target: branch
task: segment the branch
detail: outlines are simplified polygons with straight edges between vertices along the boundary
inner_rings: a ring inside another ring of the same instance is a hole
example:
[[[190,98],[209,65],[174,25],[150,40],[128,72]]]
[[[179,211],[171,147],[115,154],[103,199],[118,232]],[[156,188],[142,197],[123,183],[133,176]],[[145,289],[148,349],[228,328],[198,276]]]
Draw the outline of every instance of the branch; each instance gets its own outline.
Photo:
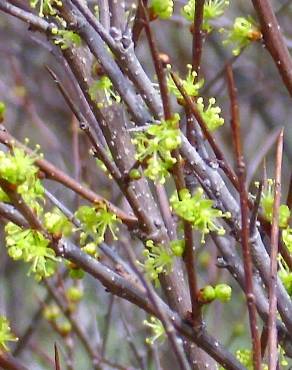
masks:
[[[37,30],[41,32],[47,33],[50,35],[53,28],[56,28],[56,25],[53,23],[49,23],[44,19],[33,14],[8,3],[8,1],[4,0],[0,0],[0,10],[17,18],[23,21],[28,24],[33,30]]]
[[[204,16],[204,6],[205,0],[195,0],[195,14],[193,26],[193,39],[192,62],[192,66],[193,70],[197,73],[197,79],[199,74],[202,54],[203,34],[202,28]]]
[[[271,4],[269,0],[251,0],[257,13],[261,25],[261,29],[266,47],[273,59],[275,64],[290,95],[292,98],[292,59],[280,29],[280,26],[278,22],[274,12]]]
[[[108,201],[104,198],[95,193],[91,190],[83,186],[72,178],[46,160],[41,158],[36,158],[35,163],[46,176],[46,178],[56,181],[62,184],[66,187],[70,189],[81,196],[85,199],[94,204],[102,203],[106,204],[108,208],[120,218],[124,223],[132,226],[136,224],[137,220],[135,217],[127,215],[126,213],[115,206]],[[10,148],[13,148],[13,146],[21,147],[26,153],[31,154],[32,152],[30,149],[23,145],[19,142],[2,127],[0,130],[0,142]]]
[[[2,352],[0,352],[0,367],[5,370],[28,370],[28,368],[23,365],[16,359],[9,354],[5,354]]]
[[[257,318],[253,285],[253,268],[249,241],[250,237],[248,201],[246,187],[246,168],[243,153],[240,134],[240,125],[239,108],[237,98],[237,92],[233,75],[232,69],[229,65],[227,68],[228,85],[231,107],[231,124],[233,141],[235,150],[239,188],[241,215],[241,239],[243,254],[243,259],[245,275],[245,291],[249,315],[251,335],[252,336],[253,360],[254,368],[257,370],[261,370],[261,346],[257,323]]]
[[[283,145],[283,129],[282,129],[277,142],[276,164],[275,171],[275,184],[274,195],[273,212],[271,236],[270,271],[269,294],[269,309],[268,332],[269,358],[269,370],[276,370],[278,358],[278,347],[276,323],[277,307],[277,264],[279,236],[279,211],[281,199],[281,173],[282,167]]]

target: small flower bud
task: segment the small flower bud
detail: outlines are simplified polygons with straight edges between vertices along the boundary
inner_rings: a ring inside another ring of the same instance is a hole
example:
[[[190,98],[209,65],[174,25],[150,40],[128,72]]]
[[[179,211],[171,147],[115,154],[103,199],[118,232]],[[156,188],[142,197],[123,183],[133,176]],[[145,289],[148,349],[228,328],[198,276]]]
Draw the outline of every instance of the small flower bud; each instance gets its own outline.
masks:
[[[67,290],[66,295],[69,300],[73,302],[79,302],[83,297],[83,290],[75,286],[72,286]]]
[[[217,286],[216,284],[215,290],[216,298],[222,302],[226,302],[230,300],[231,298],[232,290],[230,286],[226,284],[218,284]]]
[[[141,179],[141,174],[139,170],[137,169],[132,169],[129,173],[129,175],[130,179],[134,180],[138,180]]]
[[[214,289],[211,285],[207,285],[207,286],[200,290],[198,297],[198,301],[202,303],[209,303],[213,301],[216,297],[216,294]]]

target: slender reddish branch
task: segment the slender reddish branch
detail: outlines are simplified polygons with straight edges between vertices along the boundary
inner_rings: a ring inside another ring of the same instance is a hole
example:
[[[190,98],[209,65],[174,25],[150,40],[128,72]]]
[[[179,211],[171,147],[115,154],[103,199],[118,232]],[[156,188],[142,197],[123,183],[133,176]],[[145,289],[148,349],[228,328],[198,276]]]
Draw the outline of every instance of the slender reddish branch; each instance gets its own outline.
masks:
[[[49,162],[46,160],[38,157],[35,161],[36,164],[40,169],[46,176],[46,178],[56,181],[62,184],[66,187],[70,189],[81,196],[85,199],[92,203],[97,204],[102,203],[106,204],[108,208],[120,218],[125,224],[133,226],[137,223],[137,219],[135,217],[128,215],[123,211],[118,208],[104,198],[79,183]],[[19,142],[11,135],[7,131],[2,129],[0,132],[0,142],[5,145],[11,148],[15,146],[23,148],[29,155],[32,151],[28,148],[23,145]]]
[[[175,73],[171,72],[171,75],[176,86],[182,95],[189,110],[193,114],[202,130],[205,137],[209,143],[217,159],[220,161],[224,168],[226,174],[236,189],[240,188],[239,187],[237,177],[232,168],[228,164],[222,151],[217,144],[214,138],[208,129],[206,124],[198,110],[196,103],[189,97],[182,84],[179,78]]]
[[[195,14],[193,28],[193,40],[192,61],[192,66],[193,70],[197,73],[197,77],[199,74],[202,54],[203,36],[202,26],[203,24],[204,12],[204,6],[205,0],[196,0],[195,3]]]
[[[241,209],[241,238],[245,276],[245,291],[247,302],[252,340],[254,370],[261,370],[261,344],[257,324],[257,318],[255,300],[253,285],[253,269],[249,238],[250,238],[249,221],[249,214],[248,201],[246,187],[246,168],[243,153],[240,134],[240,125],[239,108],[237,98],[237,94],[232,69],[229,65],[227,69],[228,84],[231,106],[231,123],[232,133],[237,165],[237,172],[239,184],[240,203]]]
[[[165,119],[171,119],[172,116],[168,91],[167,82],[164,69],[161,61],[159,57],[159,52],[151,30],[145,8],[142,1],[140,1],[140,5],[142,8],[143,16],[145,24],[145,29],[157,76],[162,99]],[[186,248],[184,259],[188,276],[189,286],[192,308],[192,317],[200,321],[200,310],[196,299],[198,288],[195,266],[194,250],[194,242],[193,238],[192,227],[188,222],[184,222],[184,232]],[[179,150],[174,150],[172,153],[176,159],[176,163],[172,171],[178,193],[181,189],[186,188],[183,170],[180,161]]]
[[[143,3],[143,0],[140,0],[139,5],[141,7],[141,11],[144,22],[144,26],[146,35],[149,45],[152,58],[157,76],[162,102],[163,104],[164,116],[166,120],[171,119],[172,115],[171,112],[169,96],[166,78],[164,68],[159,56],[159,52],[150,27],[149,20],[146,9]]]
[[[271,236],[270,270],[269,293],[269,307],[268,330],[268,339],[269,353],[268,357],[269,361],[269,370],[276,370],[278,358],[277,351],[278,342],[277,337],[276,319],[277,313],[277,259],[278,254],[279,232],[279,210],[281,198],[281,172],[282,168],[283,146],[283,129],[282,129],[277,142],[276,164],[275,169],[275,180],[274,193],[273,214]]]
[[[289,93],[292,98],[292,59],[280,29],[280,26],[278,22],[274,12],[271,4],[269,0],[252,0],[252,2],[259,18],[261,26],[261,31],[263,35],[264,41],[267,49],[271,55],[276,65],[284,83]]]
[[[24,366],[20,363],[20,362],[10,355],[9,354],[5,354],[2,352],[0,352],[0,366],[2,369],[9,370],[29,370]]]

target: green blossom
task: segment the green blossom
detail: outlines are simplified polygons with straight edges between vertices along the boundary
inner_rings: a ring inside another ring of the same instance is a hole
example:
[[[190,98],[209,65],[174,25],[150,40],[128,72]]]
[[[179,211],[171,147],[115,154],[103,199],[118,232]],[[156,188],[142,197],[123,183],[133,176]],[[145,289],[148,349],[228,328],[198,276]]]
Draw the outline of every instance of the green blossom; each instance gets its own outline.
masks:
[[[291,272],[289,267],[284,259],[281,254],[278,254],[278,260],[279,270],[278,275],[282,282],[289,295],[292,296],[292,272]]]
[[[167,19],[171,17],[173,13],[173,9],[174,5],[173,0],[151,0],[150,5],[150,6],[152,10],[155,15],[162,19]]]
[[[292,229],[288,226],[287,228],[282,231],[282,238],[285,245],[291,254],[292,252]]]
[[[177,257],[181,257],[183,255],[185,248],[185,241],[183,240],[173,240],[175,241],[171,241],[170,246],[173,254]]]
[[[203,14],[203,27],[202,27],[204,31],[209,32],[213,29],[209,22],[223,15],[225,8],[229,5],[229,1],[227,0],[206,0],[205,2]],[[195,15],[195,0],[189,0],[187,4],[183,7],[182,11],[182,15],[189,21],[193,22]]]
[[[97,104],[101,108],[112,105],[113,102],[120,103],[121,99],[119,95],[114,91],[112,83],[108,76],[102,76],[99,80],[96,81],[90,86],[89,90],[89,94],[92,101],[98,100],[102,98],[102,101]],[[103,99],[100,93],[104,93],[104,97]]]
[[[205,110],[203,99],[202,97],[198,98],[197,103],[198,109],[202,117],[206,124],[208,129],[212,132],[216,130],[216,129],[224,124],[224,119],[218,115],[222,112],[221,111],[220,107],[214,105],[216,102],[215,98],[210,98],[209,101],[209,105],[208,105]]]
[[[285,288],[290,296],[292,296],[292,272],[288,271],[283,269],[283,270],[281,269],[278,274]]]
[[[31,156],[25,153],[23,149],[15,147],[12,152],[13,153],[0,151],[0,176],[12,184],[18,185],[31,180],[31,178],[35,178],[35,176],[38,170],[34,163],[35,159]]]
[[[143,254],[145,258],[145,261],[143,265],[146,275],[148,279],[154,281],[156,286],[159,286],[159,279],[158,281],[159,274],[168,272],[172,269],[173,257],[163,246],[159,245],[154,245],[153,240],[147,240],[146,245],[147,249],[144,249]]]
[[[89,236],[94,238],[95,242],[99,244],[104,241],[104,236],[107,229],[109,229],[114,239],[117,240],[116,234],[117,230],[117,223],[121,222],[114,213],[110,212],[105,204],[103,204],[98,208],[87,206],[81,206],[75,214],[77,218],[81,221],[82,225],[83,232],[81,234],[81,243],[82,245],[86,244],[86,240]]]
[[[248,370],[252,370],[254,369],[253,364],[253,360],[252,351],[247,349],[241,349],[236,351],[236,357],[247,369]],[[268,366],[266,364],[262,364],[262,369],[264,370],[268,370]]]
[[[54,208],[52,212],[49,212],[45,213],[44,218],[44,224],[46,228],[50,233],[63,235],[65,237],[69,237],[72,233],[73,225],[68,219],[58,208]]]
[[[39,231],[30,229],[24,229],[10,222],[5,226],[6,238],[6,245],[8,249],[8,253],[11,258],[15,260],[22,260],[32,264],[29,272],[34,274],[37,281],[39,281],[44,277],[50,277],[55,271],[57,258],[55,257],[55,253],[53,249],[49,248],[49,242]]]
[[[58,0],[30,0],[30,6],[33,8],[37,8],[35,7],[39,6],[39,15],[40,17],[44,17],[46,15],[54,15],[57,13],[55,9],[54,10],[54,6],[61,7],[62,5],[62,1]]]
[[[41,214],[42,208],[38,201],[44,199],[44,188],[40,181],[37,177],[38,169],[34,164],[36,158],[35,154],[27,155],[23,149],[14,147],[12,152],[6,152],[0,151],[0,176],[8,182],[17,186],[17,192],[22,196],[24,200],[37,214]],[[10,201],[6,193],[0,188],[0,200],[6,202]]]
[[[66,30],[57,30],[57,34],[56,37],[57,37],[54,41],[54,42],[56,45],[60,45],[61,50],[65,50],[74,46],[75,47],[79,47],[81,44],[81,40],[80,36],[76,33],[72,31]]]
[[[205,235],[211,232],[215,232],[219,235],[225,235],[225,229],[216,223],[216,219],[224,217],[226,218],[230,217],[230,213],[224,213],[219,210],[214,208],[213,201],[205,198],[203,192],[203,188],[198,188],[192,197],[189,190],[185,189],[181,190],[179,194],[181,199],[179,199],[176,192],[170,199],[171,206],[174,212],[183,219],[191,223],[194,228],[202,233],[201,243],[205,243]]]
[[[273,216],[274,194],[274,180],[272,179],[268,179],[267,181],[267,185],[266,189],[263,190],[261,201],[261,205],[263,209],[264,216],[266,217],[268,221],[272,222]],[[288,206],[284,204],[281,204],[279,210],[279,225],[281,228],[285,228],[287,226],[290,215],[290,211]]]
[[[173,150],[178,148],[181,144],[180,131],[178,127],[178,123],[180,118],[178,114],[175,114],[171,120],[163,120],[158,124],[148,126],[145,132],[141,132],[137,133],[132,141],[136,146],[137,153],[135,158],[146,166],[146,168],[143,173],[152,180],[156,182],[164,183],[166,178],[169,174],[169,171],[177,161],[171,154]]]
[[[14,341],[12,342],[18,341],[18,337],[17,339],[11,332],[11,329],[9,325],[9,322],[5,316],[1,315],[0,318],[0,350],[5,351],[9,351],[9,349],[7,345],[7,341],[8,342]]]
[[[223,45],[227,45],[230,44],[234,46],[233,51],[232,51],[235,56],[239,55],[242,49],[249,45],[250,42],[258,40],[262,38],[262,35],[259,29],[254,20],[250,17],[246,18],[242,17],[237,17],[233,25],[233,28],[227,31],[227,38],[223,41]]]
[[[154,334],[150,337],[146,338],[146,343],[150,345],[153,345],[155,341],[159,340],[157,341],[163,342],[166,338],[165,330],[161,321],[155,317],[153,316],[151,316],[149,320],[144,320],[143,323],[146,326],[150,328],[153,333]]]
[[[199,92],[199,89],[204,85],[204,81],[205,80],[201,79],[198,81],[196,81],[197,76],[196,72],[192,70],[192,67],[189,63],[187,66],[188,71],[187,74],[186,79],[181,79],[181,82],[184,89],[188,95],[188,96],[193,97],[197,96]],[[170,92],[174,94],[177,98],[178,99],[183,99],[183,97],[178,89],[171,76],[167,78],[167,85]]]

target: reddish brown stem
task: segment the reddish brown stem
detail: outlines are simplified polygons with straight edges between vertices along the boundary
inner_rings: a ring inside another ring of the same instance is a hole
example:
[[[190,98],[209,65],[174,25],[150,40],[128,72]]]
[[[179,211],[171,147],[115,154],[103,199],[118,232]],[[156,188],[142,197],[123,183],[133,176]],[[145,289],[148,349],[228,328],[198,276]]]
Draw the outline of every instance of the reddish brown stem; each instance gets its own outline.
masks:
[[[159,57],[159,52],[150,27],[146,11],[142,1],[139,2],[142,8],[143,16],[145,23],[145,30],[149,45],[157,76],[162,99],[165,119],[171,119],[172,116],[168,91],[167,82],[162,63]],[[190,295],[191,299],[193,317],[200,317],[197,315],[198,307],[196,298],[198,289],[194,260],[194,243],[191,225],[186,222],[184,224],[184,233],[186,245],[186,256],[185,260],[189,284]],[[178,192],[186,186],[182,167],[180,163],[180,156],[178,150],[174,150],[172,154],[176,159],[176,163],[173,168],[173,175],[176,186]]]
[[[269,297],[269,307],[268,330],[268,339],[269,353],[268,357],[269,361],[269,370],[276,370],[278,358],[277,351],[278,342],[277,337],[276,319],[277,313],[277,259],[278,254],[279,232],[279,212],[281,197],[281,172],[282,168],[283,146],[283,130],[282,128],[277,143],[275,174],[274,199],[273,208],[273,214],[271,234],[271,242],[270,265]]]
[[[199,74],[202,54],[203,36],[202,26],[203,24],[204,10],[204,6],[205,0],[196,0],[195,3],[195,11],[193,35],[192,66],[193,70],[197,73],[197,77]]]
[[[292,59],[285,43],[285,41],[280,29],[280,26],[278,22],[274,12],[271,4],[269,0],[252,0],[255,9],[259,18],[261,26],[261,31],[263,35],[264,41],[267,49],[271,55],[276,65],[284,83],[290,95],[292,96]]]
[[[131,226],[136,225],[137,221],[135,217],[127,215],[124,211],[121,210],[99,195],[95,193],[91,190],[83,186],[68,175],[46,160],[38,157],[35,161],[36,165],[43,171],[47,178],[58,182],[62,184],[66,187],[70,189],[81,196],[85,199],[92,203],[97,204],[102,203],[106,204],[109,209],[114,213],[126,224]],[[11,148],[15,146],[23,148],[27,153],[31,154],[33,152],[19,142],[5,130],[0,130],[0,142],[7,146]]]
[[[2,352],[0,352],[0,366],[2,369],[9,370],[29,370],[24,366],[20,363],[20,362],[10,355],[9,354],[5,354]]]
[[[164,116],[166,120],[171,119],[172,116],[171,112],[170,103],[167,84],[167,80],[166,80],[164,68],[159,56],[159,52],[150,27],[147,11],[144,5],[142,0],[140,0],[140,5],[147,39],[149,44],[150,49],[157,77],[161,95],[162,102],[163,104]]]
[[[222,151],[217,144],[214,138],[208,129],[206,124],[198,110],[196,103],[189,97],[182,84],[179,78],[175,73],[171,72],[171,75],[176,86],[182,95],[189,110],[193,114],[202,130],[205,137],[209,143],[217,159],[223,163],[226,174],[236,189],[240,188],[239,187],[237,178],[232,168],[228,164],[226,160]]]
[[[249,237],[250,239],[249,220],[249,214],[248,201],[246,187],[246,168],[243,153],[240,132],[240,125],[239,108],[237,98],[237,92],[233,75],[232,68],[228,65],[227,70],[228,84],[231,106],[231,121],[232,135],[234,146],[237,165],[237,172],[239,185],[239,189],[241,212],[241,240],[243,255],[243,259],[245,275],[245,291],[249,316],[250,327],[252,339],[253,355],[253,360],[254,370],[261,370],[261,344],[257,324],[257,318],[253,285],[252,259],[251,255]]]

